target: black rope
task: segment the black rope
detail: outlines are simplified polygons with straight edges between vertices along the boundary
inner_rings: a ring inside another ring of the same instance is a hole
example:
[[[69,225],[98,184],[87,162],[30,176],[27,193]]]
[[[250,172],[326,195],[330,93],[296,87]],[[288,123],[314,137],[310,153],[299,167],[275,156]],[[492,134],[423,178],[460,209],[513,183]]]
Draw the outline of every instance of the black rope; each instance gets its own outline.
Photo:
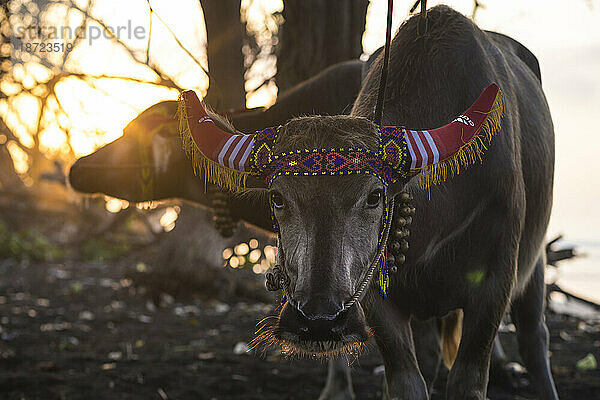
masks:
[[[416,0],[412,7],[411,7],[409,12],[410,14],[414,13],[414,12],[419,4],[421,5],[420,19],[418,25],[418,34],[421,35],[425,34],[427,30],[427,7],[426,5],[427,1],[425,0]]]
[[[379,264],[379,262],[385,250],[389,237],[389,235],[393,219],[394,207],[394,197],[391,197],[388,205],[388,213],[383,232],[382,240],[378,247],[377,256],[369,267],[362,279],[361,279],[356,291],[349,301],[343,305],[342,312],[346,311],[356,303],[361,301],[366,292],[366,291],[372,280],[376,268]]]
[[[390,55],[391,33],[392,22],[393,0],[388,0],[387,22],[386,35],[386,39],[383,63],[376,106],[374,120],[375,124],[380,125],[382,120],[383,109],[384,103],[387,80],[389,61]]]
[[[427,29],[427,0],[420,0],[421,8],[420,17],[418,27],[418,33],[419,35],[423,35],[426,33]]]
[[[421,0],[416,0],[412,7],[410,8],[409,13],[412,14],[416,9],[419,4],[420,4]]]

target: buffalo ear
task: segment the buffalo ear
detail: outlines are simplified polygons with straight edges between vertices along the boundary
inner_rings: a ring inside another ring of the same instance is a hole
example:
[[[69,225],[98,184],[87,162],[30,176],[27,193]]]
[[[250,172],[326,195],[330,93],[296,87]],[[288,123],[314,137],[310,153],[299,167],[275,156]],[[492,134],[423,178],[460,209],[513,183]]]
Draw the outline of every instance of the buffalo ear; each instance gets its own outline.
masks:
[[[391,198],[395,196],[403,191],[410,180],[410,178],[406,178],[408,179],[399,179],[395,182],[389,184],[387,189],[388,197]]]

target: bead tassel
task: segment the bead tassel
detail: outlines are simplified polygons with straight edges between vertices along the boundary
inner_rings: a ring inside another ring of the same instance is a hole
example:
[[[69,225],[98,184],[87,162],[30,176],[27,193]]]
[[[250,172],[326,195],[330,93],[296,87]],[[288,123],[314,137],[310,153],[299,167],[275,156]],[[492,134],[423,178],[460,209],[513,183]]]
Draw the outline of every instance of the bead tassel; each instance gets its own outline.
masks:
[[[379,290],[380,294],[384,299],[387,298],[389,286],[389,273],[387,263],[387,249],[385,249],[379,261],[379,277],[378,281],[379,285]]]

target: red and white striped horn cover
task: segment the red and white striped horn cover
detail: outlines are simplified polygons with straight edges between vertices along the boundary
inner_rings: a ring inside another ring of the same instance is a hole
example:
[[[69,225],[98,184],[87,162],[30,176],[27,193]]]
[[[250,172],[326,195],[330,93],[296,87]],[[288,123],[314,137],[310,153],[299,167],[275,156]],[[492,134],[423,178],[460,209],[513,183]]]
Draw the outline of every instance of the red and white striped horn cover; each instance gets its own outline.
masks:
[[[200,152],[212,161],[224,167],[241,172],[249,172],[249,163],[250,155],[254,141],[254,134],[233,134],[220,129],[212,120],[203,105],[194,91],[189,90],[182,93],[182,97],[185,102],[187,121],[192,139]]]
[[[468,110],[456,118],[449,124],[439,128],[419,131],[403,129],[410,161],[409,167],[411,171],[416,172],[422,169],[458,156],[479,156],[483,150],[475,143],[475,139],[490,139],[500,127],[500,122],[503,112],[503,106],[502,93],[494,82],[485,89]],[[470,146],[471,154],[460,153]]]

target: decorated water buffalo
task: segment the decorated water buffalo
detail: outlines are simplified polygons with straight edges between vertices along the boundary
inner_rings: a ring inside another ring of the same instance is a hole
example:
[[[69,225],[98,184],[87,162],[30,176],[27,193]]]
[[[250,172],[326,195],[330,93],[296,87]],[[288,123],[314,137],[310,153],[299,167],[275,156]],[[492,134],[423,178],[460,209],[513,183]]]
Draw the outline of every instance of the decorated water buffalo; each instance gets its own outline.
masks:
[[[268,195],[254,200],[251,206],[244,197],[231,197],[230,212],[279,234],[279,266],[271,286],[284,290],[284,305],[272,324],[265,325],[257,340],[280,344],[290,353],[330,356],[358,350],[373,335],[383,355],[386,368],[386,396],[391,398],[424,399],[438,366],[425,370],[414,345],[431,338],[425,334],[412,334],[416,321],[443,316],[456,309],[463,309],[462,339],[449,375],[448,399],[485,399],[490,358],[499,321],[508,309],[515,324],[522,358],[537,385],[541,399],[557,399],[547,356],[547,333],[542,313],[544,296],[544,237],[551,207],[554,154],[553,127],[540,82],[537,61],[527,49],[508,37],[479,30],[471,21],[445,6],[429,9],[427,34],[417,35],[417,19],[411,18],[401,26],[392,43],[387,97],[381,127],[372,123],[382,58],[374,60],[349,116],[342,116],[339,108],[325,116],[302,117],[286,122],[286,112],[268,122],[272,129],[245,124],[244,130],[260,130],[257,134],[244,135],[205,109],[192,92],[184,93],[186,145],[202,175],[194,179],[188,161],[177,151],[183,171],[178,187],[154,186],[152,195],[139,188],[139,178],[123,185],[133,191],[86,187],[80,173],[84,158],[70,173],[73,186],[85,192],[98,191],[133,200],[166,197],[182,197],[206,204],[203,185],[205,179],[233,190],[243,190],[243,182]],[[441,348],[433,346],[437,364],[441,358]],[[179,140],[169,132],[170,147]],[[140,152],[133,138],[129,150]],[[159,161],[152,160],[153,171],[159,171]],[[155,183],[162,180],[159,173],[154,174]],[[169,113],[174,112],[174,103],[169,103]]]
[[[418,365],[410,323],[413,318],[426,319],[462,309],[464,314],[460,345],[449,374],[447,391],[448,399],[485,399],[490,358],[497,327],[509,304],[523,359],[545,400],[557,398],[547,356],[547,330],[543,319],[544,285],[544,237],[551,209],[554,154],[552,122],[539,80],[505,41],[479,30],[473,22],[447,7],[435,7],[429,11],[429,28],[424,36],[417,34],[417,18],[410,18],[398,31],[391,46],[390,78],[382,126],[372,123],[382,59],[376,60],[363,84],[350,116],[313,116],[294,119],[279,127],[266,128],[254,134],[240,134],[232,127],[218,127],[193,92],[183,92],[181,112],[184,146],[204,179],[232,191],[243,190],[247,181],[262,180],[268,195],[273,224],[278,236],[279,265],[270,279],[273,289],[281,288],[285,296],[278,317],[265,323],[256,341],[280,345],[290,353],[329,356],[355,352],[373,335],[382,353],[386,368],[386,398],[427,399],[427,387]],[[411,244],[401,260],[390,261],[390,237],[408,238],[406,215],[412,220]],[[393,218],[395,197],[407,202],[413,195],[416,212],[404,212],[402,220]]]

